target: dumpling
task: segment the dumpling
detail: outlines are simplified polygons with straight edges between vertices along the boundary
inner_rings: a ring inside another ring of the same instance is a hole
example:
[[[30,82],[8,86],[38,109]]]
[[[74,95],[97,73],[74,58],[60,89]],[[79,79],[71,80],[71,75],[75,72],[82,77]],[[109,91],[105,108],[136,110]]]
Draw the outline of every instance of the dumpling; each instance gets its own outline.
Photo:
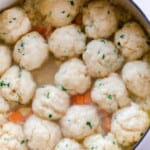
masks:
[[[94,133],[100,124],[99,123],[100,119],[96,108],[94,106],[88,105],[74,105],[69,108],[65,116],[61,119],[60,123],[62,132],[65,137],[71,138],[75,139],[80,140]]]
[[[122,76],[123,80],[125,83],[129,91],[133,94],[139,97],[144,98],[145,98],[150,95],[150,67],[148,63],[141,61],[134,61],[130,62],[127,62],[124,66],[122,70]]]
[[[84,52],[86,44],[86,36],[82,33],[80,28],[78,26],[74,25],[69,25],[64,27],[58,28],[51,34],[48,41],[49,45],[50,52],[51,51],[54,55],[55,57],[61,59],[68,58],[76,56],[78,56]]]
[[[0,89],[2,96],[6,99],[11,102],[15,102],[23,104],[25,104],[29,103],[33,96],[35,91],[36,85],[36,84],[33,79],[31,73],[14,65],[15,66],[10,67],[3,75],[0,80]]]
[[[87,36],[90,38],[98,39],[99,38],[107,38],[113,34],[117,29],[118,25],[118,20],[115,9],[108,1],[104,0],[98,1],[100,0],[93,0],[95,1],[91,1],[85,8],[84,6],[83,13],[83,23],[85,27],[85,31]]]
[[[49,121],[43,120],[39,118],[34,115],[31,115],[27,120],[24,125],[24,130],[25,136],[28,141],[28,143],[27,144],[30,149],[31,150],[38,150],[36,149],[43,150],[53,150],[53,149],[57,143],[58,143],[61,138],[61,132],[59,126],[55,123]]]
[[[68,94],[60,89],[54,86],[50,85],[44,85],[36,90],[35,97],[33,99],[32,108],[34,113],[40,117],[45,119],[52,120],[56,120],[61,118],[66,112],[69,106],[70,102]]]
[[[13,7],[4,11],[0,14],[0,38],[4,40],[6,43],[13,44],[23,35],[30,31],[31,27],[31,25],[30,21],[28,17],[24,11],[24,10],[18,7]]]
[[[117,111],[117,110],[130,104],[130,100],[128,96],[128,92],[123,81],[122,80],[119,76],[118,74],[114,73],[112,74],[109,75],[111,76],[102,79],[98,79],[96,80],[93,88],[91,93],[92,101],[99,105],[99,108],[111,113]]]
[[[22,37],[16,44],[14,48],[13,55],[14,60],[21,66],[28,70],[33,70],[39,68],[45,61],[48,57],[48,45],[43,37],[37,32],[31,32]]]
[[[55,76],[55,84],[61,86],[61,88],[71,95],[80,94],[84,93],[85,92],[89,89],[91,84],[91,80],[88,74],[87,73],[87,69],[86,67],[80,59],[76,58],[73,58],[63,63],[60,67],[58,71]]]
[[[11,65],[11,54],[10,50],[7,46],[3,45],[0,44],[0,77]]]
[[[129,22],[131,23],[126,23],[121,29],[116,32],[115,37],[115,43],[118,49],[120,49],[124,57],[128,60],[133,60],[141,58],[149,49],[150,51],[150,46],[148,44],[148,38],[139,24],[135,22]]]
[[[149,118],[146,112],[142,111],[138,105],[134,104],[131,105],[131,106],[121,109],[114,114],[113,115],[112,122],[111,131],[114,135],[118,143],[124,146],[127,146],[133,143],[138,141],[146,130],[148,128],[149,124]]]
[[[90,41],[87,45],[86,51],[83,54],[83,59],[85,63],[87,66],[89,75],[93,77],[103,77],[107,76],[111,73],[116,71],[122,66],[123,62],[123,58],[119,53],[119,51],[111,41],[106,40],[102,39],[97,39],[99,40],[94,40]]]

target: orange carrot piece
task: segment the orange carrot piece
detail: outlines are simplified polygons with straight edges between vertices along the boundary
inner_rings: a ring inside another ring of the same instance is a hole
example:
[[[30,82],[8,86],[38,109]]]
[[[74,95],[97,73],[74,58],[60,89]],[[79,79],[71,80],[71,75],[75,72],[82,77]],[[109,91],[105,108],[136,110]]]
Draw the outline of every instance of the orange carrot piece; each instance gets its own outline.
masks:
[[[90,91],[88,91],[82,95],[75,95],[72,99],[72,104],[77,104],[81,105],[86,104],[90,104],[91,102],[91,96]]]
[[[101,124],[103,129],[105,133],[108,133],[111,129],[111,118],[112,118],[111,114],[110,114],[107,112],[103,110],[100,111],[101,120]]]
[[[78,14],[76,17],[74,22],[76,23],[74,24],[81,25],[82,25],[82,14]]]
[[[18,111],[17,111],[10,113],[10,115],[8,116],[8,120],[15,123],[20,123],[24,121],[25,119],[22,114]]]
[[[42,26],[39,26],[35,27],[35,30],[41,34],[43,35],[46,31],[46,27],[41,25]]]
[[[92,92],[88,91],[84,94],[84,104],[90,104],[92,100],[91,99],[91,93]]]
[[[48,36],[53,32],[53,28],[50,26],[47,27],[43,25],[39,26],[38,26],[33,29],[38,32],[46,38]]]
[[[73,97],[72,100],[72,104],[77,104],[81,105],[85,102],[84,101],[83,97],[84,99],[83,95],[77,95]]]

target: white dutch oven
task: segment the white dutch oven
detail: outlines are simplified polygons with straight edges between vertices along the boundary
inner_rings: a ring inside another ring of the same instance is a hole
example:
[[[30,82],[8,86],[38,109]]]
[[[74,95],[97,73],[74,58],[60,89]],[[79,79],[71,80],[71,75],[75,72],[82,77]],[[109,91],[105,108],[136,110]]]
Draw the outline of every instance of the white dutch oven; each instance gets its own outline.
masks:
[[[149,1],[147,0],[111,0],[114,2],[120,5],[121,5],[132,13],[135,17],[143,26],[149,35],[150,37],[150,12]],[[145,134],[137,144],[135,145],[134,150],[150,150],[150,127],[146,132]],[[18,1],[22,1],[20,0],[0,0],[0,11],[1,11],[6,8],[12,5]]]

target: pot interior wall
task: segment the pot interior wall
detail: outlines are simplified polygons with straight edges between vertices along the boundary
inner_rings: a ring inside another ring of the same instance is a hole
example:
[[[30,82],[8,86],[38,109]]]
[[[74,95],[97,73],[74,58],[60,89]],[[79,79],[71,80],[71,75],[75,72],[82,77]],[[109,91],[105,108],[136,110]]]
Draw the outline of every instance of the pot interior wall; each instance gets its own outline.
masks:
[[[126,9],[130,12],[131,12],[132,15],[136,18],[139,23],[140,21],[140,23],[145,29],[149,35],[150,37],[150,22],[147,20],[146,15],[145,17],[142,11],[142,10],[139,9],[137,5],[136,7],[136,4],[131,0],[112,0],[113,3],[118,4],[125,8]]]

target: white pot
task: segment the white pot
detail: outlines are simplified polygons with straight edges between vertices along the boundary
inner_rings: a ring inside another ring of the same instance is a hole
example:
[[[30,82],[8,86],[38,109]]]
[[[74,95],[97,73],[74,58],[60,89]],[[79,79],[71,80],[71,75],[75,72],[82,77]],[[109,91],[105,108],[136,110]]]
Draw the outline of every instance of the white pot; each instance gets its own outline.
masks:
[[[121,5],[132,13],[135,18],[142,24],[145,29],[149,34],[150,36],[150,7],[149,7],[150,5],[148,0],[111,0],[114,2]],[[150,150],[150,128],[149,128],[143,137],[137,144],[134,148],[134,150]],[[0,0],[0,11],[1,11],[6,8],[12,5],[18,1],[21,1],[19,0]]]

